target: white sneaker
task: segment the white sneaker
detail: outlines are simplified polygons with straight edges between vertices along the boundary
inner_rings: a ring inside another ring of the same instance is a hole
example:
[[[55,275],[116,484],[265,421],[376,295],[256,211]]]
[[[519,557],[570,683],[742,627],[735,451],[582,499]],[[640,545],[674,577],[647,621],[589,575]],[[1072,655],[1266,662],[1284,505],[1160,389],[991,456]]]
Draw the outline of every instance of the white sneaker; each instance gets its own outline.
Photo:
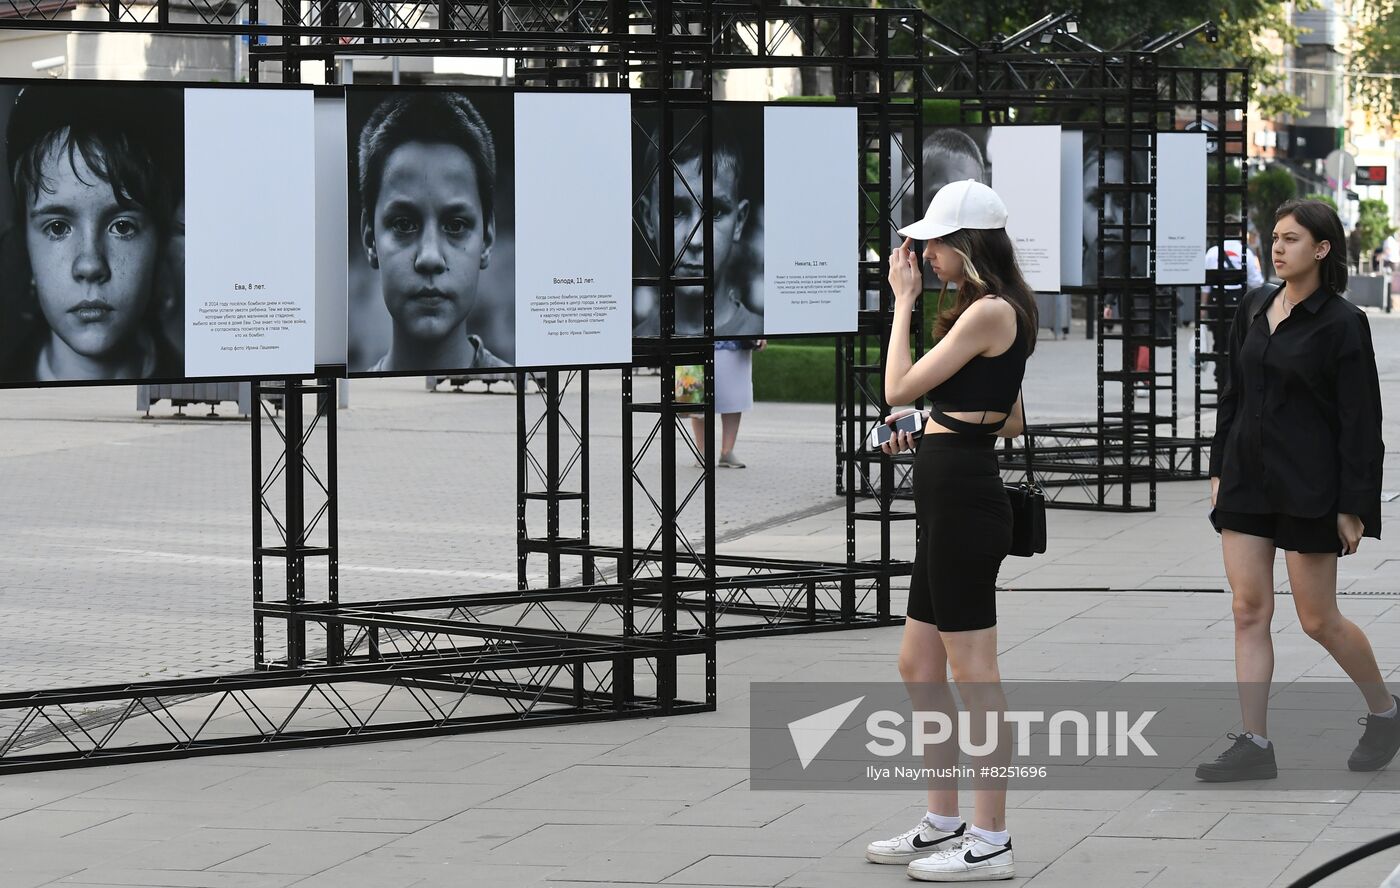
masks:
[[[945,832],[937,829],[923,818],[918,826],[894,838],[872,842],[867,846],[866,857],[870,862],[882,864],[905,864],[947,847],[950,842],[955,842],[963,836],[967,827],[963,822],[955,832]]]
[[[969,834],[932,855],[909,863],[907,869],[908,876],[916,880],[939,882],[957,882],[1003,880],[1014,878],[1014,866],[1010,841],[1004,846],[991,844]]]

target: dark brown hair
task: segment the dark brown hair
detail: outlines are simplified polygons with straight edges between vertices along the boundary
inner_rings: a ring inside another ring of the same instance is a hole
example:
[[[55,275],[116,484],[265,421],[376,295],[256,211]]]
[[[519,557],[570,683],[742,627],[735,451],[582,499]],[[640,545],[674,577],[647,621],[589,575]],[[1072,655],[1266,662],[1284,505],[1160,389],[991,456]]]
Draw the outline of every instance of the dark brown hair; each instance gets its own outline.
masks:
[[[397,148],[409,142],[450,145],[463,151],[471,160],[476,171],[480,202],[485,221],[493,221],[497,163],[493,136],[476,107],[462,93],[446,90],[391,94],[377,105],[361,129],[358,141],[358,178],[363,216],[373,220],[381,186],[381,180],[388,157]]]
[[[118,205],[127,209],[140,206],[150,214],[162,241],[168,236],[175,206],[179,203],[183,189],[183,144],[179,136],[170,137],[170,131],[179,132],[183,124],[178,92],[161,89],[125,89],[108,86],[74,86],[43,83],[24,87],[16,98],[6,131],[7,158],[15,199],[15,220],[19,228],[28,222],[28,205],[53,188],[44,174],[45,161],[53,160],[55,167],[66,163],[76,177],[80,157],[92,174],[109,186]]]
[[[1321,285],[1334,293],[1341,293],[1346,290],[1348,279],[1346,235],[1338,215],[1328,204],[1313,199],[1293,199],[1282,204],[1275,213],[1275,223],[1290,215],[1319,243],[1325,241],[1329,243],[1329,251],[1320,263]]]
[[[1033,292],[1025,280],[1016,261],[1012,241],[1003,228],[993,229],[960,229],[941,238],[942,243],[956,252],[962,260],[964,269],[964,284],[958,288],[952,305],[940,312],[935,322],[934,337],[940,339],[947,334],[959,317],[978,299],[989,294],[995,294],[1007,300],[1016,311],[1018,322],[1018,337],[1025,343],[1028,355],[1034,351],[1038,325],[1038,312]]]

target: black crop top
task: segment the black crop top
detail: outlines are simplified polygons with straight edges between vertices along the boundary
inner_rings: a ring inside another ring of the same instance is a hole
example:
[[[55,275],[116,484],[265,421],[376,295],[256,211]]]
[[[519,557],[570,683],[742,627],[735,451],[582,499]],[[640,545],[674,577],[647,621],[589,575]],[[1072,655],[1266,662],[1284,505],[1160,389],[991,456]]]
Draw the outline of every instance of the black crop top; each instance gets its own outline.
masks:
[[[1025,338],[1022,334],[1022,322],[1018,313],[1016,339],[1006,351],[991,357],[981,355],[975,356],[949,378],[928,393],[927,397],[932,404],[944,412],[992,411],[1009,413],[1014,406],[1022,383],[1028,356]]]

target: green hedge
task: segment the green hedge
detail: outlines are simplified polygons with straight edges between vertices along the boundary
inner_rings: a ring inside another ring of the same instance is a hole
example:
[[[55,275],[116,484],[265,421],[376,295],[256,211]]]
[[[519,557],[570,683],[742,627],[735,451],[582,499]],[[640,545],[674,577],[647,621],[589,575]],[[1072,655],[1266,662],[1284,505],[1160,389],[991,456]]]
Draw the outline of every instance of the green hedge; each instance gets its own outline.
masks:
[[[755,353],[753,371],[754,397],[760,401],[812,402],[836,404],[836,337],[827,336],[770,342],[766,349]],[[925,330],[931,332],[936,314],[938,291],[926,291],[923,300]],[[867,351],[867,360],[872,363],[882,362],[878,348]]]
[[[753,376],[754,398],[759,401],[806,402],[836,404],[836,351],[834,347],[779,343],[771,343],[763,350],[754,354]],[[882,363],[882,357],[877,349],[867,351],[867,359],[872,363]]]
[[[753,381],[755,399],[762,401],[816,402],[832,404],[836,403],[836,350],[831,347],[770,343],[765,349],[754,354]]]

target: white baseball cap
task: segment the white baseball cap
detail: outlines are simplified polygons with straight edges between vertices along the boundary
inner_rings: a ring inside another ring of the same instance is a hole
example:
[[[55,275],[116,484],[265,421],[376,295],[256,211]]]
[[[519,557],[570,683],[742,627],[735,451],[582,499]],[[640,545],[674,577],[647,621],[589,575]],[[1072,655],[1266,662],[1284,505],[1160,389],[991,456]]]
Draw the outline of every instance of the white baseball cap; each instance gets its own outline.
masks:
[[[991,188],[973,179],[949,183],[940,189],[933,198],[923,219],[898,230],[899,235],[916,240],[925,241],[941,237],[961,229],[991,229],[1004,228],[1008,218],[1008,211],[1003,201]]]

